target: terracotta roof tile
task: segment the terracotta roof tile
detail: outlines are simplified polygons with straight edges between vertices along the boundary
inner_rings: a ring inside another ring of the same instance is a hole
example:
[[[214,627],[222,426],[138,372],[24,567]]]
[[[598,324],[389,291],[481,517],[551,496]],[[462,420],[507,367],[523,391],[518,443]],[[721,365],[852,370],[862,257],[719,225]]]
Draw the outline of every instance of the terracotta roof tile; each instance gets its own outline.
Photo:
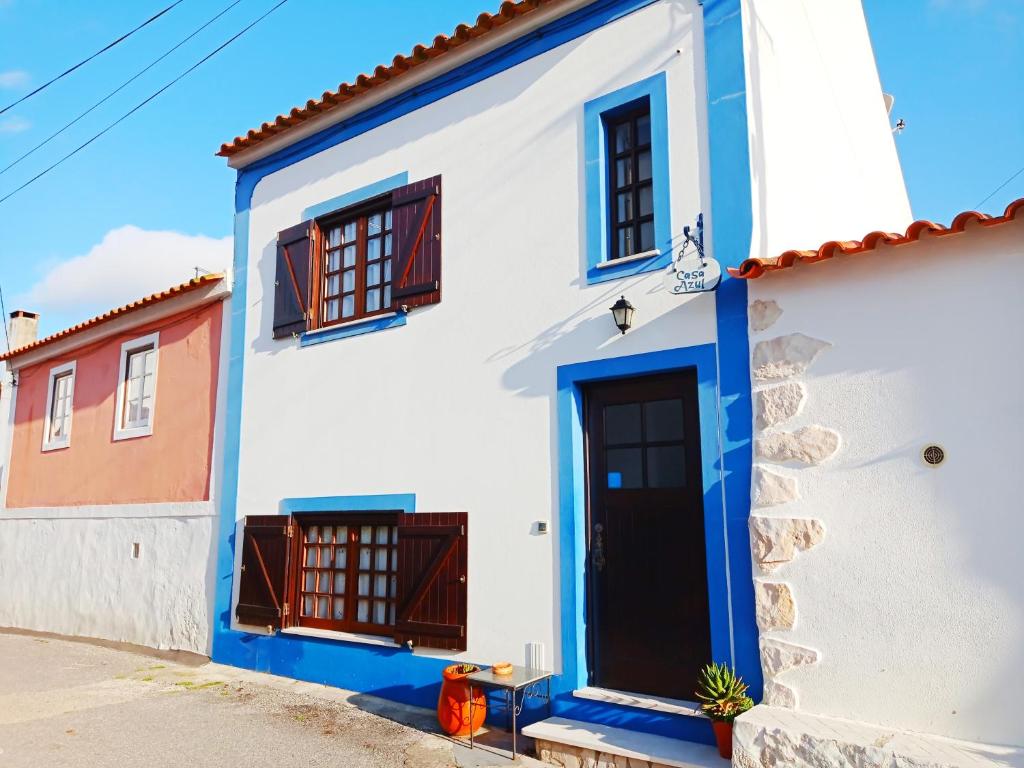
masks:
[[[224,274],[211,274],[201,276],[117,308],[73,326],[0,355],[0,361],[6,360],[65,338],[79,332],[132,312],[217,282],[224,278]]]
[[[353,84],[341,83],[336,91],[325,91],[319,99],[310,99],[305,105],[293,108],[289,113],[280,115],[273,122],[265,122],[259,127],[222,145],[217,154],[226,158],[250,148],[307,120],[325,113],[338,106],[348,103],[373,89],[398,78],[426,62],[433,60],[470,41],[482,37],[516,19],[560,0],[509,0],[503,2],[496,14],[482,13],[473,25],[461,24],[456,27],[451,36],[437,35],[429,46],[421,44],[415,45],[409,55],[397,54],[390,65],[382,64],[377,66],[371,75],[359,74]]]
[[[881,244],[890,245],[901,245],[917,241],[926,233],[935,236],[943,236],[963,232],[969,223],[976,222],[982,226],[993,226],[1011,221],[1024,210],[1024,197],[1011,203],[1001,216],[992,216],[974,211],[966,211],[957,215],[948,227],[926,220],[918,220],[911,223],[904,234],[875,231],[868,234],[860,241],[828,241],[815,250],[789,250],[775,257],[746,259],[736,268],[729,268],[728,272],[735,277],[746,279],[755,279],[769,272],[787,269],[798,263],[811,263],[829,259],[839,255],[851,255],[871,251]]]

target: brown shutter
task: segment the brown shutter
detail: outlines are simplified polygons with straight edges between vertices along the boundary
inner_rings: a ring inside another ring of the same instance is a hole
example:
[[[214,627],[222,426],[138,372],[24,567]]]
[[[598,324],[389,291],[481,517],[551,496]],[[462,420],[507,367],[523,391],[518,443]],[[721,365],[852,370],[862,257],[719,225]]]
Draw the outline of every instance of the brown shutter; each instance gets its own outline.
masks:
[[[398,604],[395,627],[395,641],[404,644],[411,640],[414,646],[462,651],[466,650],[467,600],[467,513],[417,513],[400,515],[398,525]]]
[[[312,269],[316,226],[311,219],[278,233],[274,304],[273,338],[287,337],[306,331],[310,294],[310,277]]]
[[[288,604],[289,570],[295,527],[291,517],[279,515],[266,516],[247,516],[244,525],[241,569],[239,587],[239,597],[236,613],[239,622],[243,624],[282,628],[290,625],[294,611]]]
[[[396,306],[404,305],[410,308],[440,302],[441,296],[441,175],[430,179],[419,181],[395,190],[392,195],[395,266],[393,296]]]

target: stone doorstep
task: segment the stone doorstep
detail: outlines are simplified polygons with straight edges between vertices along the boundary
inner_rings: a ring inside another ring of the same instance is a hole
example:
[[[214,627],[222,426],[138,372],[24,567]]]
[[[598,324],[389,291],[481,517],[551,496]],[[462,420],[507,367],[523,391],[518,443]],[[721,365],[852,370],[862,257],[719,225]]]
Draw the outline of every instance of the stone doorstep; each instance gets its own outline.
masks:
[[[758,705],[735,720],[733,764],[739,768],[759,768],[764,765],[792,766],[796,768],[825,765],[900,768],[904,766],[927,766],[931,768],[1024,768],[1024,749],[976,743],[888,728],[872,724],[826,717],[777,707]]]
[[[724,768],[728,764],[718,754],[714,747],[620,728],[554,717],[525,727],[522,733],[535,739],[537,755],[543,762],[567,768],[580,768],[594,766],[598,768]]]

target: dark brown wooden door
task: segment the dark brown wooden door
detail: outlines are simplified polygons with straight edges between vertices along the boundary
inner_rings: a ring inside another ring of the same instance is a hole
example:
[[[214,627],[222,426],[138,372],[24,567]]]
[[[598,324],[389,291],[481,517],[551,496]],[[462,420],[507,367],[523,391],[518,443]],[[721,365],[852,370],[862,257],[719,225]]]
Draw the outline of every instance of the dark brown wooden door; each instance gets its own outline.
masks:
[[[694,371],[594,384],[586,392],[588,503],[588,628],[590,685],[692,701],[698,669],[711,660],[696,376]]]

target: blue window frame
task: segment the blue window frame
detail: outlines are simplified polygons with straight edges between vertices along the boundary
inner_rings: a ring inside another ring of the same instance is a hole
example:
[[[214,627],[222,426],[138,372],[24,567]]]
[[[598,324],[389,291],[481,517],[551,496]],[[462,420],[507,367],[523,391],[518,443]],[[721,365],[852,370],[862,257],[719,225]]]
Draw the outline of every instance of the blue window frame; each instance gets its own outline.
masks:
[[[584,106],[585,209],[586,225],[587,283],[597,283],[666,268],[672,260],[666,74],[660,73],[588,102]],[[624,176],[612,164],[625,146],[615,141],[615,134],[625,124],[629,124],[628,131],[647,130],[629,117],[649,114],[649,147],[644,147],[643,156],[621,157],[630,173],[640,174],[640,162],[646,167],[649,150],[651,188],[644,186],[622,202],[636,207],[630,212],[619,210],[619,200],[611,188],[613,183],[618,187]],[[641,203],[653,216],[653,242],[647,240],[640,251],[641,238],[649,238],[649,233],[641,234],[641,222],[634,229],[636,244],[631,250],[616,247],[620,235],[614,219],[630,214],[630,219],[639,216]],[[638,197],[642,190],[644,199]]]

